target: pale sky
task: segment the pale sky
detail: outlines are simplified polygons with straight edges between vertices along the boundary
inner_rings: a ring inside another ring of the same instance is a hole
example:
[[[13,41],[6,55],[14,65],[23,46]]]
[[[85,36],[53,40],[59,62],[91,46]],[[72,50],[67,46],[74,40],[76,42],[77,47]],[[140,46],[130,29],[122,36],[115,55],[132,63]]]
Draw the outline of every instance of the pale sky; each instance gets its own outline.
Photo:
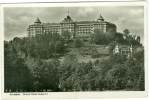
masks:
[[[26,8],[24,7],[4,8],[4,39],[6,40],[10,40],[14,38],[15,37],[22,37],[27,36],[27,34],[26,30],[28,26],[29,25],[33,24],[37,17],[41,20],[41,22],[47,23],[48,22],[61,22],[68,14],[68,10],[69,12],[69,14],[73,21],[88,21],[97,20],[97,19],[99,16],[101,14],[105,20],[106,21],[114,23],[117,27],[117,31],[119,32],[123,32],[124,29],[128,29],[130,30],[130,34],[135,35],[135,34],[141,36],[141,41],[143,41],[144,37],[144,7],[142,6],[110,6],[110,7],[103,6],[101,7],[35,7]]]

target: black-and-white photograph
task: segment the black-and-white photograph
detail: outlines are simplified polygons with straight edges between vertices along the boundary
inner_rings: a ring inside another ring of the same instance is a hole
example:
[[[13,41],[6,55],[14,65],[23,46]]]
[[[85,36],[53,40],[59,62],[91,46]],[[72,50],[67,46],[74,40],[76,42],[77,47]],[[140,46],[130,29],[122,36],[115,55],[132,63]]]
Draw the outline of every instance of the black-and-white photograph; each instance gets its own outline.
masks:
[[[19,92],[94,92],[117,91],[145,91],[145,53],[144,32],[145,34],[144,25],[144,6],[79,6],[65,7],[3,7],[4,21],[4,93]]]

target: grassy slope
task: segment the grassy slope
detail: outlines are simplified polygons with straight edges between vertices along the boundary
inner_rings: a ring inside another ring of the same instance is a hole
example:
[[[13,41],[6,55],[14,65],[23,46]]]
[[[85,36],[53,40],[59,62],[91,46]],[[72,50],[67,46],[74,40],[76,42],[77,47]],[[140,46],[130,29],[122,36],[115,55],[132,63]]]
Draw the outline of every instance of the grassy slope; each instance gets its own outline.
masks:
[[[96,59],[91,58],[91,56],[90,55],[86,55],[84,56],[79,54],[79,53],[75,47],[74,49],[73,43],[70,43],[68,44],[70,48],[68,49],[71,49],[71,52],[67,53],[70,54],[71,53],[76,54],[79,62],[88,62],[89,60],[93,62],[96,60]],[[86,42],[84,43],[85,47],[84,48],[92,47],[97,49],[98,53],[103,54],[108,54],[109,50],[108,51],[108,46],[102,45],[88,44],[90,43]],[[59,59],[62,63],[64,60],[65,56],[64,56]],[[99,61],[103,59],[107,59],[107,57],[100,57],[102,58],[98,58]]]
[[[79,54],[78,50],[75,48],[74,49],[74,45],[72,42],[68,44],[69,49],[71,50],[68,54],[72,53],[77,55],[78,61],[81,62],[88,62],[89,60],[93,62],[97,59],[99,60],[99,61],[103,59],[107,59],[108,57],[109,56],[97,58],[96,59],[92,58],[91,57],[90,55],[86,55],[84,56]],[[107,45],[103,45],[89,44],[88,42],[84,42],[84,47],[82,48],[91,48],[89,47],[94,48],[96,48],[99,54],[108,54],[109,52],[109,46]],[[140,47],[136,47],[135,46],[134,51],[139,51],[143,49]],[[66,55],[62,57],[61,56],[59,60],[62,62],[64,61],[65,56],[68,56]]]

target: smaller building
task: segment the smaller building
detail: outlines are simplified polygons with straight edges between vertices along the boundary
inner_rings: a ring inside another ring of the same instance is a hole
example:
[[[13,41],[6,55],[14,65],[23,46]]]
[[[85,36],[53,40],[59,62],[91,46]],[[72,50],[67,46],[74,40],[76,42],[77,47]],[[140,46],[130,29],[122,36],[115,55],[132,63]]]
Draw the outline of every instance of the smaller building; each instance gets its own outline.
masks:
[[[126,56],[127,57],[132,56],[133,49],[131,44],[131,46],[123,45],[119,45],[117,44],[115,48],[113,50],[113,54],[122,54]]]

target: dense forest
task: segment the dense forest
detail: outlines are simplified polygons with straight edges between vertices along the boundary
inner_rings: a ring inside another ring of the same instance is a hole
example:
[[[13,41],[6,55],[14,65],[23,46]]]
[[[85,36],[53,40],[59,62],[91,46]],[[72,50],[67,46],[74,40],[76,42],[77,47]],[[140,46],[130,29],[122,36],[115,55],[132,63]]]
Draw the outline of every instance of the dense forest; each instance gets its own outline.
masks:
[[[69,37],[70,37],[69,32],[64,31],[63,35],[64,39],[57,33],[53,34],[49,32],[49,33],[42,35],[37,35],[34,37],[29,38],[29,37],[20,38],[16,37],[10,41],[4,41],[4,76],[5,92],[33,92],[60,91],[110,91],[108,90],[144,91],[145,87],[144,76],[144,48],[140,51],[133,52],[133,56],[127,58],[121,54],[112,54],[110,51],[112,51],[116,42],[129,45],[132,44],[141,46],[140,39],[139,35],[135,40],[134,36],[129,35],[129,30],[124,30],[126,39],[123,38],[122,33],[115,33],[111,30],[110,35],[106,34],[102,34],[99,30],[95,30],[95,35],[90,38],[90,43],[94,43],[100,45],[109,45],[109,59],[104,59],[101,61],[97,60],[93,62],[91,60],[87,63],[83,62],[79,62],[77,56],[74,54],[68,54],[69,50],[69,45],[65,45],[70,42]],[[79,49],[84,46],[83,40],[79,39],[76,39],[72,42],[74,43],[74,47]],[[63,63],[58,59],[63,56],[65,56]]]

